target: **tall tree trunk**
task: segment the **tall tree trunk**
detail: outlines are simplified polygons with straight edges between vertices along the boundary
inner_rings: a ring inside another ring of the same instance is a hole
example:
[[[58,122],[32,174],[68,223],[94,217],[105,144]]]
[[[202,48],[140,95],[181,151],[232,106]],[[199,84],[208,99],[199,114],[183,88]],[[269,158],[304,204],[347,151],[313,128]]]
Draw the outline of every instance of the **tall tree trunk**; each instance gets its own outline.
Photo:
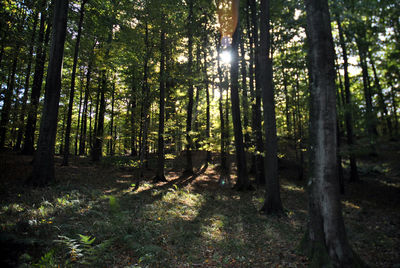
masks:
[[[338,25],[340,46],[341,46],[343,57],[344,78],[345,104],[346,104],[345,111],[345,120],[347,139],[347,144],[350,150],[349,158],[350,162],[350,181],[354,182],[359,180],[356,157],[353,152],[354,141],[353,126],[352,105],[350,87],[350,82],[348,70],[348,61],[347,50],[344,36],[339,15],[338,13],[336,16]]]
[[[76,41],[75,45],[73,63],[71,79],[70,92],[68,109],[67,122],[66,130],[65,135],[65,144],[63,160],[62,165],[68,166],[68,160],[70,152],[70,137],[72,117],[72,113],[74,100],[75,90],[75,83],[76,71],[78,60],[79,49],[82,29],[84,17],[86,0],[82,0],[80,11],[80,17],[78,25],[78,29]]]
[[[17,71],[18,56],[20,48],[18,44],[15,49],[14,54],[13,61],[11,69],[11,74],[9,78],[9,81],[5,95],[3,106],[1,111],[0,130],[0,150],[4,148],[5,144],[8,126],[9,121],[10,117],[11,106],[14,92],[15,82],[16,71]]]
[[[131,139],[130,145],[131,149],[131,156],[137,156],[136,143],[136,131],[135,118],[136,100],[136,84],[135,77],[133,77],[132,82],[132,88],[130,104],[130,123],[131,131],[130,135]]]
[[[103,141],[104,127],[104,120],[105,110],[106,106],[105,93],[107,89],[107,77],[106,70],[103,70],[101,76],[101,85],[99,89],[100,98],[99,101],[99,105],[97,117],[97,123],[95,127],[94,134],[95,134],[92,152],[92,160],[95,161],[99,161],[102,156]]]
[[[375,138],[377,135],[376,120],[377,122],[376,116],[374,112],[372,101],[372,94],[370,85],[369,80],[368,68],[366,59],[367,55],[368,48],[364,40],[360,40],[358,37],[356,40],[359,53],[360,63],[362,70],[363,83],[364,95],[366,106],[366,129],[368,133],[372,146],[374,146]]]
[[[46,13],[45,9],[46,5],[46,0],[42,2],[41,12],[41,16],[39,30],[38,41],[36,53],[35,68],[34,76],[31,93],[30,99],[30,103],[28,111],[28,116],[26,126],[25,128],[24,141],[22,153],[28,155],[32,155],[34,152],[34,142],[37,119],[37,115],[43,80],[45,63],[46,61],[46,48],[49,40],[51,29],[51,23],[48,23],[46,31],[45,29]],[[50,22],[50,15],[49,20]]]
[[[64,45],[66,35],[68,4],[68,0],[59,0],[55,2],[53,23],[54,27],[52,38],[50,53],[50,58],[46,82],[45,93],[45,98],[42,116],[41,120],[38,144],[38,149],[35,155],[33,170],[32,175],[28,180],[28,184],[38,186],[43,186],[54,180],[54,148],[57,129],[57,122],[61,85],[61,78],[63,57]]]
[[[95,138],[92,153],[92,161],[99,161],[102,156],[104,127],[104,118],[106,106],[105,94],[107,89],[107,69],[102,70],[101,79],[100,96],[99,109],[97,117],[97,124],[95,128]],[[107,30],[109,31],[107,40],[106,45],[106,50],[104,58],[106,63],[109,58],[110,48],[112,41],[112,34],[113,24],[110,24],[110,28]]]
[[[219,81],[219,90],[220,94],[219,101],[219,105],[220,127],[220,133],[221,137],[220,144],[221,151],[220,152],[221,160],[220,158],[221,164],[221,169],[219,183],[223,185],[230,182],[229,174],[229,170],[227,164],[227,142],[226,123],[224,119],[223,100],[223,94],[224,82],[223,73],[220,64],[220,44],[218,44],[217,55],[217,69]]]
[[[38,20],[38,13],[36,12],[32,15],[34,16],[34,20],[32,28],[32,33],[30,41],[28,59],[26,72],[25,77],[24,93],[23,93],[21,110],[19,116],[19,127],[17,135],[17,139],[15,147],[15,149],[19,151],[21,149],[22,137],[23,139],[24,124],[27,102],[28,95],[30,84],[31,71],[34,48],[35,39]]]
[[[76,157],[78,154],[78,143],[80,130],[81,118],[82,107],[83,97],[83,83],[84,77],[82,73],[81,72],[80,89],[80,93],[78,110],[78,114],[77,118],[78,118],[77,126],[75,135],[74,154]]]
[[[385,98],[383,94],[382,89],[380,82],[379,76],[377,74],[376,68],[372,53],[369,53],[369,57],[371,66],[373,71],[374,78],[374,82],[378,96],[380,109],[382,113],[382,117],[386,120],[387,127],[389,132],[389,135],[392,136],[393,134],[393,129],[392,125],[386,105],[385,100]]]
[[[188,76],[189,76],[188,83],[188,100],[186,124],[186,138],[187,142],[186,149],[186,166],[185,173],[192,174],[193,172],[192,153],[191,151],[193,146],[192,141],[191,133],[192,129],[192,124],[193,102],[193,95],[194,91],[193,80],[193,74],[192,70],[193,66],[193,26],[193,0],[189,0],[189,6],[188,25],[188,67],[189,71]]]
[[[265,173],[264,160],[262,154],[264,151],[264,144],[262,134],[262,127],[261,120],[262,122],[261,103],[261,95],[260,72],[260,64],[257,59],[261,58],[259,44],[258,30],[257,15],[256,0],[250,0],[251,17],[253,28],[253,41],[255,48],[255,81],[256,85],[255,90],[255,101],[253,107],[253,120],[252,125],[254,133],[254,138],[256,150],[255,162],[255,166],[256,178],[257,184],[265,184]]]
[[[203,45],[204,53],[203,51],[204,67],[204,71],[203,69],[204,77],[204,84],[206,92],[206,143],[207,145],[206,162],[207,166],[211,161],[211,156],[210,143],[211,131],[210,126],[211,122],[210,115],[210,104],[209,83],[208,71],[207,54],[207,38],[204,38]]]
[[[331,33],[329,9],[327,0],[306,0],[307,26],[307,33],[311,53],[310,58],[312,82],[311,86],[310,133],[310,175],[308,184],[309,198],[309,226],[301,246],[311,258],[311,266],[320,267],[324,266],[343,267],[352,267],[357,265],[355,257],[347,239],[343,220],[339,195],[339,186],[337,178],[336,146],[336,100],[333,39]]]
[[[148,66],[150,58],[149,27],[146,20],[145,38],[145,42],[146,50],[143,75],[142,91],[142,95],[141,120],[140,139],[139,137],[140,143],[139,149],[140,167],[140,177],[142,178],[144,174],[144,169],[147,152],[148,134],[149,125],[150,117],[150,99],[149,101],[150,90],[148,80]]]
[[[390,92],[391,99],[392,105],[392,111],[394,119],[395,124],[394,128],[396,136],[398,135],[399,129],[399,122],[397,112],[397,103],[395,97],[395,89],[391,81],[388,82],[390,83],[388,83],[391,89]]]
[[[115,96],[115,80],[113,82],[112,91],[111,108],[111,114],[110,131],[109,148],[109,155],[113,156],[114,154],[113,146],[114,142],[113,138],[114,122],[114,118],[115,114],[114,114]],[[113,78],[115,79],[115,77]]]
[[[243,117],[243,122],[244,134],[245,148],[248,149],[250,145],[250,136],[248,131],[249,123],[248,115],[249,113],[249,108],[247,90],[247,69],[245,56],[244,41],[245,43],[244,38],[243,31],[241,31],[242,39],[241,37],[240,48],[241,69],[242,81],[242,86],[241,84],[242,91],[242,95]]]
[[[258,59],[260,66],[260,79],[263,96],[264,120],[265,135],[266,145],[265,155],[266,179],[266,193],[265,202],[261,210],[267,214],[283,214],[283,209],[280,194],[280,186],[278,176],[277,136],[276,129],[275,104],[275,98],[274,94],[273,81],[272,59],[270,55],[271,38],[270,35],[270,0],[261,0],[260,33],[260,55],[265,55]]]
[[[82,119],[81,130],[79,146],[79,155],[85,155],[86,153],[87,130],[87,126],[88,104],[90,92],[90,89],[91,75],[94,58],[94,50],[96,43],[93,48],[92,53],[89,60],[86,76],[86,80],[85,91],[83,106]]]
[[[240,106],[239,92],[238,69],[239,62],[238,61],[238,47],[240,40],[240,26],[237,21],[236,29],[233,35],[232,40],[232,45],[231,50],[232,56],[230,74],[231,72],[231,98],[232,118],[234,129],[235,145],[236,153],[237,175],[237,182],[234,187],[239,190],[247,190],[250,186],[250,182],[248,177],[246,160],[243,141],[243,136],[241,123]],[[237,17],[239,17],[239,0],[234,0],[232,4],[233,6],[232,8]]]
[[[160,107],[159,114],[159,120],[158,143],[158,159],[156,177],[153,179],[156,181],[167,181],[164,175],[165,156],[164,155],[164,128],[165,106],[165,73],[164,75],[165,69],[165,32],[163,28],[161,29],[160,44],[160,52],[161,56],[160,61],[160,75],[159,79],[160,83],[160,96],[159,103]]]

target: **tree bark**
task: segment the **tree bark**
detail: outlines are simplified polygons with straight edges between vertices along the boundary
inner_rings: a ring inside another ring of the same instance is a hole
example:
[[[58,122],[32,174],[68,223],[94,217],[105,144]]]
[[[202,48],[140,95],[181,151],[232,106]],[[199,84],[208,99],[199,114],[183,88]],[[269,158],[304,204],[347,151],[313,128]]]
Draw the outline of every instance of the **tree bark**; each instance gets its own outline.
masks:
[[[61,85],[61,79],[64,45],[66,35],[68,4],[68,0],[59,0],[55,2],[53,22],[54,28],[52,38],[50,53],[50,58],[45,89],[45,99],[40,127],[40,131],[37,151],[35,155],[33,170],[32,175],[28,180],[28,184],[36,186],[43,186],[54,180],[54,148],[57,129],[57,122]]]
[[[283,214],[283,209],[280,194],[280,186],[278,176],[277,137],[276,128],[275,105],[275,101],[273,83],[272,59],[270,55],[271,38],[270,35],[270,0],[261,0],[260,33],[260,55],[265,55],[258,59],[260,66],[260,80],[263,96],[264,122],[266,147],[265,154],[266,195],[265,202],[261,210],[267,214]]]
[[[333,39],[331,33],[329,9],[327,0],[306,0],[307,28],[307,33],[310,48],[311,80],[310,139],[310,170],[308,186],[309,196],[309,225],[305,237],[302,242],[302,247],[311,259],[311,266],[320,267],[352,267],[357,265],[355,256],[348,242],[342,215],[337,176],[336,146],[336,100]]]
[[[78,60],[79,49],[81,36],[84,17],[85,11],[85,5],[88,0],[82,0],[80,11],[80,17],[78,25],[78,29],[76,41],[75,45],[73,63],[71,79],[70,92],[68,109],[67,122],[65,134],[65,144],[63,160],[62,165],[64,166],[68,166],[69,157],[70,151],[70,137],[72,117],[72,113],[75,93],[75,83],[76,71]]]

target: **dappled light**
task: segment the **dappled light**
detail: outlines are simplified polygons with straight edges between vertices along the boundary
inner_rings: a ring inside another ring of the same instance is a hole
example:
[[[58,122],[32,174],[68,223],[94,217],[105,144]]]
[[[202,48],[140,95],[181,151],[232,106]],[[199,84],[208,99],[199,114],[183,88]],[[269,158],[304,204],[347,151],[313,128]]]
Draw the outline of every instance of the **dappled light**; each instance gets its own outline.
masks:
[[[0,267],[233,267],[398,267],[400,238],[400,64],[399,0],[348,1],[192,0],[64,0],[0,1]]]

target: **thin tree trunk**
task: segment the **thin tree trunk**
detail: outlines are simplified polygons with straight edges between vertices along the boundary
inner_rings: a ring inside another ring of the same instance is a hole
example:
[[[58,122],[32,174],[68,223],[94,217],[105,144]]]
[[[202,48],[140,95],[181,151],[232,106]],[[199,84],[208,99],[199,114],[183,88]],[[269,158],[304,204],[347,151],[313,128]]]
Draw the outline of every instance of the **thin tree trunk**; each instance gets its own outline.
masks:
[[[79,155],[85,155],[86,153],[87,128],[88,103],[89,100],[90,90],[91,75],[94,58],[94,50],[96,43],[93,48],[92,53],[89,60],[88,67],[86,75],[86,80],[85,93],[83,107],[82,117],[81,132],[79,146]]]
[[[114,120],[114,114],[115,96],[115,81],[113,81],[112,93],[111,108],[111,114],[110,131],[109,148],[109,155],[113,156],[114,154],[113,146],[114,142],[113,138]]]
[[[27,67],[25,77],[25,82],[24,91],[22,99],[22,103],[21,110],[19,116],[19,129],[17,135],[17,139],[15,147],[15,149],[19,151],[21,149],[22,137],[23,139],[24,124],[28,95],[30,84],[31,71],[35,39],[38,20],[38,15],[36,11],[33,16],[34,16],[34,19],[32,33],[30,41],[29,51],[28,58]]]
[[[220,144],[221,151],[220,152],[221,170],[220,175],[219,184],[223,185],[230,182],[228,166],[227,165],[227,150],[226,146],[227,142],[226,128],[225,124],[223,106],[223,90],[224,84],[223,79],[224,81],[222,70],[220,64],[220,44],[218,45],[217,54],[217,69],[219,81],[219,89],[220,93],[219,102],[220,127],[220,133],[221,137]]]
[[[242,91],[242,95],[243,117],[243,121],[244,135],[245,147],[247,150],[250,146],[250,136],[248,131],[249,123],[248,115],[249,113],[249,108],[247,90],[247,69],[245,56],[244,41],[245,43],[244,38],[241,38],[240,47],[241,70],[242,80],[242,86],[241,84]],[[243,32],[242,30],[240,34],[244,37]]]
[[[233,35],[232,40],[232,44],[231,51],[232,55],[231,66],[230,73],[231,71],[231,98],[232,118],[234,129],[235,145],[236,153],[237,175],[238,179],[236,185],[235,183],[235,188],[239,190],[247,190],[250,186],[250,182],[248,178],[246,160],[243,141],[243,136],[241,122],[240,107],[238,74],[238,47],[240,40],[240,26],[237,21],[236,29]],[[233,13],[235,11],[238,18],[239,16],[239,1],[235,0],[232,4]]]
[[[101,85],[99,89],[101,91],[99,92],[100,96],[99,105],[97,119],[97,125],[96,123],[94,134],[95,132],[94,142],[92,152],[92,160],[95,161],[99,161],[102,156],[103,141],[104,127],[104,119],[106,103],[105,98],[105,92],[107,88],[107,75],[105,70],[103,70],[101,76]]]
[[[46,59],[46,51],[45,49],[50,32],[50,24],[47,28],[45,34],[45,28],[46,14],[47,14],[45,10],[46,6],[46,0],[41,1],[41,14],[39,30],[38,41],[36,51],[35,70],[30,99],[30,103],[28,111],[28,116],[26,125],[25,129],[23,149],[22,152],[23,154],[32,155],[34,152],[34,139],[36,127],[38,109],[39,101],[42,85],[44,73],[44,67]]]
[[[349,158],[350,162],[350,181],[352,182],[359,181],[356,158],[353,152],[354,141],[353,126],[352,105],[350,87],[350,82],[348,70],[348,61],[347,50],[344,36],[339,15],[337,13],[337,21],[339,33],[339,37],[340,45],[342,50],[343,58],[344,78],[345,100],[346,107],[345,108],[345,119],[347,139],[347,144],[350,150]]]
[[[160,52],[161,56],[160,63],[160,75],[159,79],[160,83],[160,97],[159,101],[160,106],[159,115],[159,120],[158,143],[158,159],[156,177],[153,179],[156,181],[167,181],[164,175],[165,158],[164,153],[164,134],[165,100],[165,73],[164,75],[165,69],[165,32],[163,28],[161,29],[160,44]]]
[[[379,77],[377,74],[375,63],[372,55],[370,53],[369,57],[372,69],[373,70],[374,80],[378,96],[380,108],[382,113],[382,117],[386,120],[387,127],[389,132],[389,134],[392,138],[393,133],[393,129],[392,125],[385,102],[385,99],[382,90]]]
[[[70,137],[72,117],[73,104],[74,100],[75,90],[75,83],[76,71],[78,60],[79,49],[81,36],[84,17],[86,0],[82,0],[80,11],[80,16],[77,35],[74,52],[73,65],[72,70],[71,81],[69,101],[66,130],[65,135],[65,142],[64,155],[62,165],[64,166],[68,166],[68,160],[70,152]]]
[[[204,53],[203,51],[204,65],[204,71],[203,69],[204,77],[204,84],[206,92],[206,142],[207,146],[206,155],[206,164],[208,165],[211,161],[210,139],[211,134],[210,131],[210,125],[211,121],[210,116],[210,104],[209,83],[208,71],[207,54],[207,38],[204,38],[203,45]]]
[[[16,72],[17,68],[18,56],[20,48],[18,44],[15,49],[14,54],[13,61],[11,69],[11,74],[9,78],[9,81],[5,95],[3,106],[1,111],[0,130],[0,150],[4,148],[5,144],[8,126],[9,121],[10,117],[11,106],[14,93],[15,81]]]
[[[76,157],[78,154],[78,143],[80,130],[81,118],[82,107],[83,95],[83,74],[81,74],[80,89],[80,93],[78,111],[78,119],[76,131],[75,135],[74,154]]]
[[[256,180],[259,185],[265,184],[265,173],[264,160],[262,154],[264,151],[264,144],[262,136],[262,127],[261,120],[262,122],[261,103],[261,95],[260,72],[260,64],[258,59],[261,58],[259,45],[258,30],[257,15],[256,0],[250,0],[251,18],[253,26],[253,41],[255,48],[255,81],[256,85],[255,90],[255,101],[253,107],[253,122],[252,124],[253,128],[255,145],[256,149],[255,164]]]
[[[53,23],[54,27],[52,38],[50,54],[50,59],[46,81],[45,94],[45,99],[41,121],[39,138],[38,143],[38,149],[35,155],[33,170],[32,175],[28,180],[28,184],[38,186],[42,186],[47,184],[55,179],[54,168],[54,148],[57,129],[57,122],[61,85],[61,78],[63,57],[64,45],[66,34],[68,6],[68,0],[59,0],[55,2],[54,13]]]
[[[263,96],[265,138],[266,142],[265,158],[266,176],[266,191],[265,202],[261,210],[267,214],[283,214],[283,209],[280,194],[280,186],[278,176],[278,163],[277,148],[278,146],[276,128],[275,106],[273,80],[272,59],[270,55],[271,38],[270,37],[270,0],[261,0],[260,33],[260,53],[265,56],[258,59],[260,66],[260,79]]]
[[[189,76],[188,83],[189,83],[188,88],[188,104],[187,108],[186,129],[186,138],[187,142],[186,149],[186,166],[185,173],[189,174],[193,174],[192,151],[193,146],[192,141],[192,124],[193,102],[193,92],[194,94],[193,80],[192,76],[193,76],[192,68],[193,62],[193,35],[192,31],[193,25],[193,0],[189,0],[189,5],[188,26],[188,67],[189,71],[188,76]]]

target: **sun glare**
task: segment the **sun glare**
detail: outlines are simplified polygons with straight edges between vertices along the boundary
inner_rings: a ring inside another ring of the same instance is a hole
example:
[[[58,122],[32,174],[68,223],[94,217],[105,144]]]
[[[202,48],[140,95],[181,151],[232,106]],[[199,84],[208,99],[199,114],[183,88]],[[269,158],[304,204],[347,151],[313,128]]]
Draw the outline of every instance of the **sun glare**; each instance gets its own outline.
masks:
[[[231,52],[227,50],[224,50],[220,55],[220,59],[223,63],[228,64],[230,64],[232,58],[231,56]]]

